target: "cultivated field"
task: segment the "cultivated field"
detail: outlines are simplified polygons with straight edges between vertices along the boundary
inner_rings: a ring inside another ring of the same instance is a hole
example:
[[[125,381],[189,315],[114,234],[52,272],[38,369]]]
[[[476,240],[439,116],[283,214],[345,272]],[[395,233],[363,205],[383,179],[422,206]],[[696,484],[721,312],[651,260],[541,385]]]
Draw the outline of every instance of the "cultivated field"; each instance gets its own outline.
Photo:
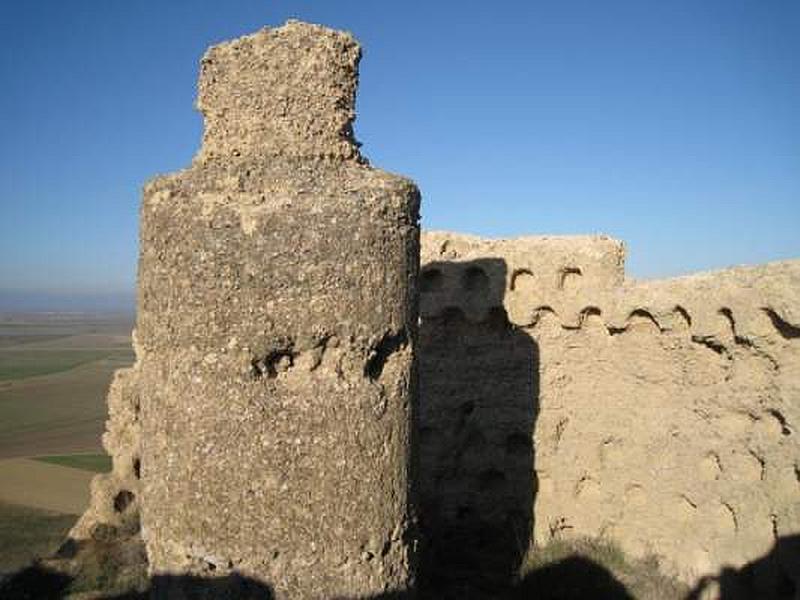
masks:
[[[53,551],[88,501],[89,483],[94,474],[110,469],[110,459],[102,451],[101,440],[106,414],[105,396],[113,371],[134,362],[130,339],[131,317],[75,314],[6,315],[0,315],[0,549],[0,575],[22,566],[33,557]]]

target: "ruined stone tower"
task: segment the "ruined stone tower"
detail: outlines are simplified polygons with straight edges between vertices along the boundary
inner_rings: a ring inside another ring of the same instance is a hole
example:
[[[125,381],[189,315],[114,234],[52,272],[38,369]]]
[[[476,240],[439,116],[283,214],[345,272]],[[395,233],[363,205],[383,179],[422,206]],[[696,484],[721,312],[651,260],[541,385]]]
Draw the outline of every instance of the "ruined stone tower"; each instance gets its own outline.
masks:
[[[414,380],[412,374],[412,346],[415,338],[419,192],[411,181],[370,168],[360,155],[352,131],[360,47],[348,34],[292,21],[209,49],[202,60],[198,104],[206,122],[202,147],[188,170],[157,178],[146,186],[141,216],[136,372],[141,408],[142,527],[151,574],[217,577],[234,572],[269,585],[279,599],[358,597],[407,587],[410,582],[408,451]]]
[[[142,539],[156,597],[342,599],[399,597],[406,591],[436,598],[492,597],[526,590],[525,559],[554,541],[607,539],[635,559],[657,558],[661,569],[700,591],[736,570],[754,598],[786,598],[785,590],[800,590],[800,435],[800,260],[648,282],[625,279],[623,243],[603,236],[492,240],[432,231],[419,243],[417,189],[410,181],[369,168],[352,136],[359,47],[349,35],[294,22],[212,48],[203,59],[198,106],[206,119],[203,145],[189,170],[156,179],[146,187],[142,212],[136,364],[117,373],[108,395],[109,415],[104,442],[114,469],[93,479],[91,506],[72,530],[66,548],[101,556],[116,545],[123,583],[143,570]],[[417,266],[421,257],[420,322],[417,313]],[[413,353],[417,351],[420,383],[418,407]],[[414,573],[415,539],[419,540],[420,572]]]

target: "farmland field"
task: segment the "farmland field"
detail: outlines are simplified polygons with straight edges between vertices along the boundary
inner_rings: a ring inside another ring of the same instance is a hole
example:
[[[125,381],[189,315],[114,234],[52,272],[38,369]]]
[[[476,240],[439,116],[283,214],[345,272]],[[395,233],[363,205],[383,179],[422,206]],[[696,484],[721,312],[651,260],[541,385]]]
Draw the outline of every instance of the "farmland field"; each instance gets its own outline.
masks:
[[[110,459],[102,449],[101,440],[106,414],[105,396],[114,371],[133,363],[130,335],[133,320],[127,316],[52,314],[0,314],[0,547],[10,551],[0,553],[0,574],[19,568],[36,555],[47,554],[55,549],[88,502],[90,481],[96,474],[110,470]]]
[[[100,454],[83,453],[79,454],[73,454],[49,456],[39,456],[35,458],[37,461],[99,473],[109,472],[112,466],[111,457],[105,454]]]
[[[0,318],[0,458],[24,457],[101,451],[100,440],[106,413],[105,396],[113,371],[133,363],[130,341],[131,320],[122,318],[49,315],[45,316],[7,316]]]

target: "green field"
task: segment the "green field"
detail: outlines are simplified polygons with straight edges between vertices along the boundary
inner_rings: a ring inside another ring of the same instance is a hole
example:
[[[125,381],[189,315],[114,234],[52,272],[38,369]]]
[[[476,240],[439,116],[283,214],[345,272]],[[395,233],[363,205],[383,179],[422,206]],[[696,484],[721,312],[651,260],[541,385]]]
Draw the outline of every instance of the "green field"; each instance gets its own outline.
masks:
[[[100,440],[107,414],[105,398],[112,375],[116,369],[130,364],[130,360],[107,358],[80,365],[70,370],[38,377],[6,382],[0,388],[0,458],[24,457],[84,453],[97,453],[102,451]]]
[[[52,341],[63,338],[68,336],[61,334],[40,334],[18,335],[10,334],[4,335],[0,334],[0,347],[17,346],[27,344],[32,344]]]
[[[63,541],[66,534],[76,520],[75,515],[68,515],[0,502],[0,574],[12,572],[26,565],[35,557],[47,555],[55,551]]]
[[[35,460],[52,464],[99,473],[110,472],[112,465],[111,457],[105,454],[69,454],[67,455],[59,455],[35,457]]]
[[[20,349],[0,351],[0,381],[13,380],[19,380],[31,377],[67,371],[80,365],[107,358],[130,358],[130,352],[122,350],[79,350],[67,348],[50,350],[42,349]]]
[[[105,396],[114,370],[131,364],[134,360],[130,339],[130,321],[109,321],[56,319],[51,323],[52,332],[48,333],[48,319],[11,321],[7,318],[0,322],[0,459],[6,458],[83,453],[97,453],[101,451],[100,439],[106,417]]]

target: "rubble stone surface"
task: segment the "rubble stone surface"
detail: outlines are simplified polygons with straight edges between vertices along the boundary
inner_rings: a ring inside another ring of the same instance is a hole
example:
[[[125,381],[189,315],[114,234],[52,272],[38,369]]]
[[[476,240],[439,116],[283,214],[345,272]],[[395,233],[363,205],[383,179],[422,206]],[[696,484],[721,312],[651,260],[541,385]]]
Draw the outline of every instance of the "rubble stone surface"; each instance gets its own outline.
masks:
[[[106,446],[115,457],[114,473],[96,481],[97,500],[74,534],[83,536],[94,521],[110,521],[108,486],[128,490],[130,507],[139,507],[151,576],[223,577],[233,572],[269,585],[277,598],[356,597],[410,587],[411,570],[408,462],[412,402],[416,396],[412,366],[417,317],[416,291],[419,193],[411,181],[370,167],[360,155],[352,131],[360,47],[350,35],[293,21],[209,49],[202,60],[198,105],[206,121],[202,147],[189,169],[152,180],[145,188],[141,216],[136,367],[118,377],[110,396],[111,412]],[[131,399],[120,390],[135,378]]]
[[[420,357],[420,469],[422,522],[435,547],[455,538],[463,549],[471,537],[506,548],[505,569],[516,565],[526,550],[556,538],[583,536],[613,540],[632,556],[657,556],[663,569],[689,583],[727,568],[739,568],[796,539],[800,526],[800,260],[731,269],[659,281],[625,281],[623,244],[606,237],[534,237],[511,240],[487,240],[458,234],[435,232],[422,234]],[[771,564],[759,582],[759,597],[777,597],[776,589],[791,579],[800,590],[800,564]],[[443,560],[434,549],[429,558]]]

